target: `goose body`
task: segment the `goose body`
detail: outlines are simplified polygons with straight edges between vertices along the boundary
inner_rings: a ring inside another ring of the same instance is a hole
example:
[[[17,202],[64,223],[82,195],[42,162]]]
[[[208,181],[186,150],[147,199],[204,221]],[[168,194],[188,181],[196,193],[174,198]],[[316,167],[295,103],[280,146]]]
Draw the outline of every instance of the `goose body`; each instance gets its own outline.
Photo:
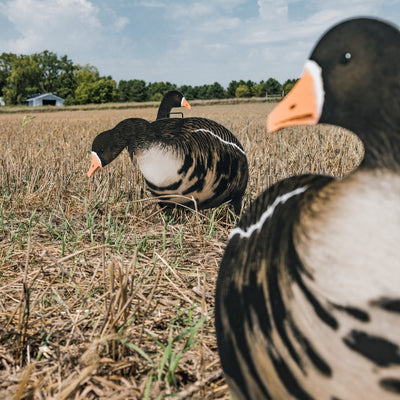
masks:
[[[135,157],[139,168],[143,174],[149,189],[154,196],[159,197],[161,202],[166,205],[177,204],[194,207],[194,200],[198,209],[204,209],[218,206],[230,200],[236,213],[240,213],[242,197],[246,187],[248,178],[248,168],[246,155],[242,146],[236,137],[227,129],[214,121],[203,118],[183,118],[162,119],[151,122],[138,118],[130,118],[121,122],[112,129],[101,133],[94,139],[92,147],[92,166],[88,173],[89,177],[101,166],[105,166],[118,156],[123,149],[127,148],[132,159]]]
[[[397,29],[381,21],[364,18],[346,21],[329,30],[316,46],[306,66],[302,77],[286,98],[269,114],[267,126],[270,132],[290,125],[325,123],[338,125],[353,131],[363,141],[365,153],[360,166],[342,181],[329,176],[309,175],[291,177],[275,184],[260,196],[243,215],[237,227],[231,231],[217,280],[215,318],[219,353],[228,384],[235,399],[400,399],[400,68],[400,34]]]
[[[160,104],[157,116],[157,120],[160,119],[169,118],[172,108],[177,107],[183,107],[188,109],[192,109],[189,103],[183,95],[182,93],[176,90],[174,90],[166,93],[163,98]]]

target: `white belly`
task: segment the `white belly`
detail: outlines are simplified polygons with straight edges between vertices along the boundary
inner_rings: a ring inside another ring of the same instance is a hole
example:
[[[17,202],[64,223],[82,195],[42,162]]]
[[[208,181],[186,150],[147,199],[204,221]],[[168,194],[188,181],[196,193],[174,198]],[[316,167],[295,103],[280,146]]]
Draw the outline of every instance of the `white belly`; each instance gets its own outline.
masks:
[[[366,304],[369,300],[386,296],[398,298],[400,284],[400,178],[395,174],[375,174],[358,173],[343,181],[334,183],[337,189],[336,194],[319,215],[318,221],[303,217],[305,235],[298,236],[298,249],[302,260],[312,273],[314,280],[309,284],[317,286],[322,293],[333,302],[339,301],[350,303]]]
[[[159,145],[155,145],[149,149],[138,153],[136,156],[139,167],[145,179],[154,185],[162,187],[163,186],[167,186],[177,182],[180,178],[178,172],[182,165],[182,160],[175,152],[170,149],[163,148]]]

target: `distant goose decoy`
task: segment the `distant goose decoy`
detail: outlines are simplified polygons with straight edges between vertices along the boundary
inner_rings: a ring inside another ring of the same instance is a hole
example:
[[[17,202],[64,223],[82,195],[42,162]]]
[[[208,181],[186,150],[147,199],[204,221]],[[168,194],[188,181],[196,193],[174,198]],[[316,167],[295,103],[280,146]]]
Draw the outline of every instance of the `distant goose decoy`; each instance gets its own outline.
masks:
[[[332,28],[320,40],[306,64],[302,78],[268,117],[267,126],[270,132],[292,125],[326,123],[341,126],[355,132],[364,144],[364,157],[359,167],[343,180],[319,175],[294,176],[277,183],[264,192],[244,213],[237,227],[231,231],[217,280],[215,314],[218,349],[226,378],[234,399],[314,399],[319,400],[400,399],[400,32],[395,27],[375,19],[363,18],[348,20]]]
[[[239,140],[225,127],[210,119],[194,118],[174,118],[160,119],[153,122],[138,118],[132,118],[124,120],[111,129],[101,133],[93,140],[91,168],[88,172],[89,177],[98,169],[107,165],[121,153],[123,149],[127,148],[132,160],[134,156],[152,194],[160,199],[161,205],[172,207],[176,204],[201,209],[216,207],[230,200],[236,214],[240,213],[243,194],[246,188],[248,179],[248,166],[245,152]]]
[[[189,103],[183,95],[182,93],[176,90],[174,90],[166,93],[163,98],[160,104],[157,116],[157,120],[166,118],[170,118],[171,109],[175,107],[183,107],[188,109],[192,109]]]

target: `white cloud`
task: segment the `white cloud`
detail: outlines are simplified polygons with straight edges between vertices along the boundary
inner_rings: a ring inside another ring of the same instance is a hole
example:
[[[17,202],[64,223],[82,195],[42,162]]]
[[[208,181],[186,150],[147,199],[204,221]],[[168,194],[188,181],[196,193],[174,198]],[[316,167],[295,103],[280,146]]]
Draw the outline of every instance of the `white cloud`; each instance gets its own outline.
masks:
[[[273,21],[283,23],[287,20],[288,10],[288,0],[258,0],[257,2],[259,9],[259,15],[262,21]]]
[[[154,8],[163,8],[167,7],[167,4],[165,2],[156,0],[143,0],[139,2],[139,5],[143,7]]]
[[[79,45],[88,48],[92,45],[96,39],[95,33],[101,28],[101,24],[98,18],[98,9],[90,2],[86,0],[10,0],[4,4],[1,9],[2,13],[6,15],[20,36],[8,41],[9,50],[18,53],[29,53],[37,51],[41,51],[48,48],[65,48],[66,51],[70,50],[76,46],[78,41]]]
[[[186,0],[184,5],[181,3],[173,0],[168,3],[164,3],[166,14],[169,18],[182,21],[183,24],[188,22],[195,21],[196,24],[204,22],[210,22],[216,20],[222,16],[227,17],[233,14],[235,10],[238,6],[246,4],[249,0],[204,0],[200,1],[194,0]]]
[[[129,23],[129,18],[125,17],[118,17],[116,18],[115,27],[117,31],[120,31],[126,27]]]
[[[216,3],[204,1],[202,2],[197,2],[193,4],[188,7],[184,7],[180,4],[175,3],[171,4],[168,8],[170,11],[169,15],[176,19],[190,18],[191,19],[202,20],[203,17],[207,16],[211,16],[215,15]]]

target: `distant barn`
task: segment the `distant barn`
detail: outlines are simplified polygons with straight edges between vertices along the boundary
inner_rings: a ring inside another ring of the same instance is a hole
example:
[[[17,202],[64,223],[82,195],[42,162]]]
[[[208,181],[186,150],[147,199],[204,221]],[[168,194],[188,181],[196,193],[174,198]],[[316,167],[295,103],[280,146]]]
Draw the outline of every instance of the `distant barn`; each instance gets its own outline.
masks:
[[[32,97],[26,100],[26,104],[33,107],[38,106],[44,106],[48,105],[55,106],[62,106],[64,101],[65,100],[51,93],[47,93],[45,94],[39,94]]]

